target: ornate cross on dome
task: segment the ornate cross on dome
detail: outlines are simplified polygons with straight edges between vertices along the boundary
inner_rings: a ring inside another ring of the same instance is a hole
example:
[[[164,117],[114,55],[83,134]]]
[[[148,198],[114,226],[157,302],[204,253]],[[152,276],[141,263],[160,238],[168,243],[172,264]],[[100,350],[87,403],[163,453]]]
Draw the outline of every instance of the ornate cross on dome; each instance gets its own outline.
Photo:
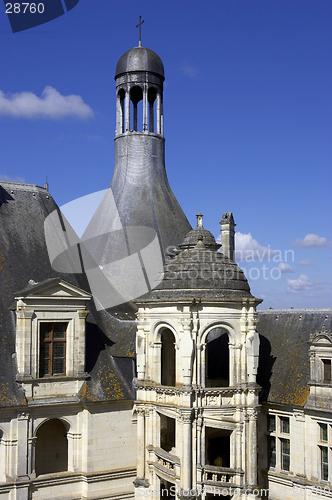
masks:
[[[141,25],[145,22],[143,21],[145,20],[141,21],[141,16],[139,16],[139,19],[140,21],[138,25],[136,25],[136,28],[139,27],[139,47],[143,46],[141,44]]]

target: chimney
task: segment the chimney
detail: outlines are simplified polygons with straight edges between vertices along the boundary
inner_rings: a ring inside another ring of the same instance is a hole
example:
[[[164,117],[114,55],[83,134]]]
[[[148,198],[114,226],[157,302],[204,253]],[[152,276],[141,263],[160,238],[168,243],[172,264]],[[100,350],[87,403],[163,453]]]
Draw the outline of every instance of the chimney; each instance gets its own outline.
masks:
[[[225,212],[220,223],[221,225],[221,246],[222,244],[221,250],[224,255],[234,261],[235,255],[235,231],[234,229],[236,224],[235,224],[232,212],[227,213]]]

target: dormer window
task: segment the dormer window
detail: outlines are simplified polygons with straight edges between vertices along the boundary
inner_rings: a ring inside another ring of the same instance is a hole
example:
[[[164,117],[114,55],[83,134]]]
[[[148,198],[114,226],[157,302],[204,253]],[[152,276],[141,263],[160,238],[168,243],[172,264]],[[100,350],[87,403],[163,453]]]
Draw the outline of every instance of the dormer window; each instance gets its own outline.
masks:
[[[68,323],[60,322],[56,322],[52,323],[40,323],[40,348],[39,371],[39,377],[58,375],[62,375],[66,373],[66,334]]]
[[[16,351],[18,372],[17,381],[22,384],[27,400],[55,396],[64,397],[78,393],[87,376],[85,372],[85,321],[88,313],[86,306],[91,297],[89,293],[59,278],[53,278],[40,283],[30,282],[27,288],[16,294],[17,304]],[[55,378],[59,383],[54,384]]]
[[[311,384],[317,385],[321,385],[327,384],[331,385],[332,381],[332,332],[327,332],[324,324],[320,332],[312,333],[310,339]]]
[[[326,383],[331,383],[332,378],[331,377],[331,359],[322,359],[323,367],[323,381]]]

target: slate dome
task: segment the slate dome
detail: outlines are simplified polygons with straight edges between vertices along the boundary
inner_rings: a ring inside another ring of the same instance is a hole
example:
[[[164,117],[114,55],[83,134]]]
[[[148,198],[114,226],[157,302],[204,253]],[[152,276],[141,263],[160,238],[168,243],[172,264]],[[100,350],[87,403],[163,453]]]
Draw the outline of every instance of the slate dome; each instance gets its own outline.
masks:
[[[161,281],[149,294],[139,300],[159,300],[174,301],[193,297],[212,300],[229,299],[256,299],[252,296],[248,282],[243,272],[235,262],[216,250],[220,247],[211,233],[203,228],[202,221],[202,214],[197,214],[197,227],[189,232],[182,243],[178,245],[180,252],[175,256],[167,261],[164,267]]]
[[[202,224],[202,214],[198,213],[196,217],[197,217],[197,227],[190,231],[186,236],[182,243],[177,246],[182,250],[192,249],[197,245],[200,240],[208,250],[217,250],[222,246],[217,243],[214,237],[211,232],[204,228]]]
[[[133,72],[146,71],[154,73],[161,75],[164,79],[164,67],[162,62],[159,56],[153,51],[147,48],[143,47],[134,47],[122,55],[117,64],[116,69],[115,78],[121,74],[128,72]]]

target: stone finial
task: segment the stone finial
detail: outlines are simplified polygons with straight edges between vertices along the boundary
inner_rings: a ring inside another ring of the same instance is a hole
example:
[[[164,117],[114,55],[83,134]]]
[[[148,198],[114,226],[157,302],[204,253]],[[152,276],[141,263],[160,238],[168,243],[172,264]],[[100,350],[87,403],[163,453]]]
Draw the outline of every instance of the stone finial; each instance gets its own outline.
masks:
[[[203,228],[203,215],[200,213],[199,213],[196,215],[197,219],[197,227],[199,227]]]

